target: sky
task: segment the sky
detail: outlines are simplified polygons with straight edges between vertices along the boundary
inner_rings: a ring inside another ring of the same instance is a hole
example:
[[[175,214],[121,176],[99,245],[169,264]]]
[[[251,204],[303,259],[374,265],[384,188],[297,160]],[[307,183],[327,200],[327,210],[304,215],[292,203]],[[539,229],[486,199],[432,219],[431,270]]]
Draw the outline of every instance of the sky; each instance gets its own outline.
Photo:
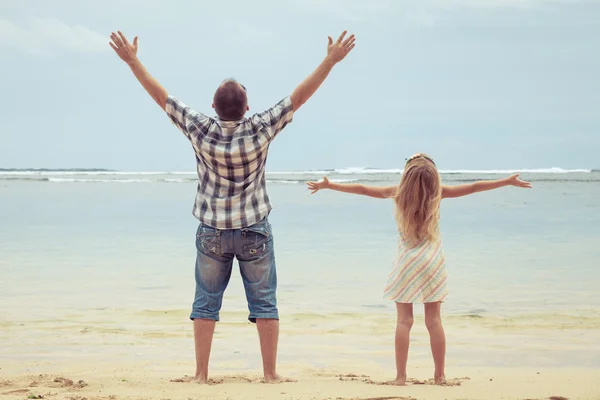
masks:
[[[212,94],[222,80],[233,76],[248,88],[250,112],[261,112],[292,92],[296,86],[315,69],[326,54],[327,36],[337,37],[344,28],[357,36],[356,48],[335,68],[318,92],[295,115],[294,120],[277,138],[270,148],[268,169],[281,171],[351,167],[402,168],[405,158],[416,152],[429,152],[441,169],[566,168],[600,168],[600,0],[218,0],[160,0],[22,0],[0,2],[0,149],[0,168],[104,168],[134,171],[193,171],[196,165],[190,144],[146,93],[108,44],[111,31],[122,30],[128,37],[139,36],[139,59],[169,92],[197,110],[212,115]]]

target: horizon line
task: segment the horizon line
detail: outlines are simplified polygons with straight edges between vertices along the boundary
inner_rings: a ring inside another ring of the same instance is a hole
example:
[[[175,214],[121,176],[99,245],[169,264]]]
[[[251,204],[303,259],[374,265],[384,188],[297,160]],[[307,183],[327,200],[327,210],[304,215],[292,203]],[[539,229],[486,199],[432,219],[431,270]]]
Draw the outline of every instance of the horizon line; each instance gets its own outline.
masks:
[[[97,168],[79,168],[75,167],[67,168],[42,168],[0,168],[0,172],[104,172],[127,173],[135,174],[136,173],[163,173],[167,174],[172,173],[184,173],[195,174],[197,170],[168,170],[164,169],[156,170],[135,170],[119,169]],[[441,172],[446,171],[471,171],[480,172],[491,171],[550,171],[554,170],[569,171],[586,171],[595,172],[600,171],[600,168],[591,168],[575,167],[571,168],[557,167],[532,167],[526,168],[522,167],[516,168],[508,168],[473,168],[437,169]],[[318,168],[298,170],[274,170],[270,169],[270,172],[285,173],[305,173],[328,172],[351,171],[355,172],[366,171],[379,171],[384,174],[387,171],[402,171],[403,168],[362,167],[361,167],[343,167],[339,168]]]

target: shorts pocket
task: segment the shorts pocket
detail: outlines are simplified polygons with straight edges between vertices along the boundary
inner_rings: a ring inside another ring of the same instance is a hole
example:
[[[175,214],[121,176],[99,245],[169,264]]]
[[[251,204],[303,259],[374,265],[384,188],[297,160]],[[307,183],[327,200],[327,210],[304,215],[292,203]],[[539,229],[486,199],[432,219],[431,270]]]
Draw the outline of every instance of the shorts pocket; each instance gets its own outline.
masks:
[[[220,231],[216,229],[206,225],[202,225],[198,228],[196,240],[196,244],[197,250],[202,252],[206,254],[214,254],[219,255],[221,254],[220,237]]]
[[[242,229],[242,240],[244,255],[248,257],[252,257],[259,256],[269,250],[272,239],[272,234],[270,226],[268,223],[261,223]]]

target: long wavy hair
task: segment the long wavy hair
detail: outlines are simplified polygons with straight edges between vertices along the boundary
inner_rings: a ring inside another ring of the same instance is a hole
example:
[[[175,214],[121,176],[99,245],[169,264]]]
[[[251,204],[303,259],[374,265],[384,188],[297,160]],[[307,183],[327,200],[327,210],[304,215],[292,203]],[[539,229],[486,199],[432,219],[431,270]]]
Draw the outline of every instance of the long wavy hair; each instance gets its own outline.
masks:
[[[396,219],[399,231],[406,242],[413,246],[417,246],[423,241],[436,239],[438,234],[437,223],[442,190],[439,173],[432,159],[425,154],[420,153],[411,157],[406,163],[402,177],[394,198],[396,211]]]

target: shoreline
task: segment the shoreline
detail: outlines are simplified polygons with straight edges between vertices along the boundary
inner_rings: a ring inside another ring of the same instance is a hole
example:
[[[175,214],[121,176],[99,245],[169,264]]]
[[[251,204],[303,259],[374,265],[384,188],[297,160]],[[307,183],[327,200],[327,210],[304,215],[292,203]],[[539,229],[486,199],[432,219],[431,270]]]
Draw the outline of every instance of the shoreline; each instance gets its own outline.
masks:
[[[454,399],[458,400],[515,399],[524,400],[569,399],[596,400],[600,398],[600,369],[580,369],[566,368],[558,369],[508,368],[458,368],[449,370],[448,386],[438,386],[427,383],[431,367],[420,366],[411,368],[413,375],[407,386],[399,387],[381,384],[393,377],[393,371],[370,367],[344,367],[337,369],[317,369],[297,364],[285,364],[280,367],[280,374],[298,381],[274,385],[262,384],[259,370],[247,370],[230,373],[225,365],[214,367],[211,376],[212,384],[205,385],[187,382],[185,378],[193,367],[191,363],[166,362],[160,365],[141,362],[126,364],[116,361],[102,364],[91,361],[83,364],[43,362],[17,363],[1,363],[0,394],[6,400],[20,400],[42,395],[42,398],[88,400],[148,399],[153,400],[198,399],[230,400],[243,399],[262,399],[266,400],[285,399],[295,400],[332,399],[339,400],[362,399],[380,400],[409,399],[425,400]],[[17,370],[24,370],[21,374],[11,374]]]

